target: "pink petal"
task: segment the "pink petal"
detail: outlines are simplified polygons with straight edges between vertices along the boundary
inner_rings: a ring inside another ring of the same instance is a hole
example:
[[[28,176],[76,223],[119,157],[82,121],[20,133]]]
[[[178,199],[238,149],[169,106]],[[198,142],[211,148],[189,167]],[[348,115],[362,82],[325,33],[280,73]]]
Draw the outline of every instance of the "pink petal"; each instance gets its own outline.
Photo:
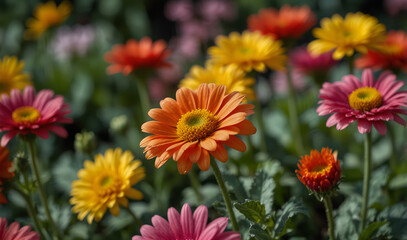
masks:
[[[143,225],[140,230],[141,235],[146,239],[160,239],[161,237],[156,230],[152,226],[148,225]]]
[[[374,83],[374,80],[373,73],[371,69],[365,69],[362,74],[362,80],[363,86],[368,87],[373,87]]]
[[[383,121],[374,121],[373,124],[376,129],[379,133],[379,134],[383,136],[385,135],[387,130],[386,125]]]
[[[364,119],[359,119],[358,122],[358,131],[362,134],[367,133],[365,132],[369,132],[371,131],[372,123]]]
[[[336,125],[336,129],[338,130],[342,130],[348,126],[348,125],[354,121],[355,121],[355,118],[346,118],[344,119],[337,123],[339,124]]]
[[[51,99],[54,94],[53,91],[49,90],[41,90],[37,95],[34,101],[33,106],[35,108],[39,111],[42,112],[42,110],[45,104],[46,103]]]
[[[165,240],[175,239],[175,237],[168,222],[163,218],[161,216],[155,215],[152,219],[152,223],[155,228],[160,234],[161,236],[165,238]]]
[[[59,96],[45,103],[45,104],[42,110],[41,111],[41,119],[48,119],[54,116],[58,110],[60,110],[63,105],[64,101],[63,97]]]
[[[23,99],[24,105],[26,105],[31,106],[34,100],[35,96],[35,92],[34,87],[30,86],[28,86],[24,89],[23,94]]]
[[[180,219],[181,221],[181,225],[184,237],[187,238],[191,238],[193,235],[194,227],[194,223],[190,206],[186,203],[182,207]]]
[[[46,129],[53,132],[59,136],[63,138],[66,138],[68,135],[68,131],[67,133],[66,129],[61,126],[57,125],[49,125],[44,128]]]
[[[41,128],[40,129],[32,130],[33,133],[40,137],[44,139],[47,139],[49,136],[49,131],[48,133],[47,129]]]
[[[8,132],[4,135],[3,136],[1,140],[1,146],[4,147],[5,147],[10,140],[17,134],[17,131],[10,131]]]
[[[213,240],[241,240],[241,236],[240,233],[236,232],[232,232],[232,231],[230,232],[226,232],[222,233],[219,237],[214,238]]]
[[[12,91],[11,89],[11,95],[10,93],[11,98],[11,102],[12,106],[14,109],[19,107],[23,106],[24,102],[23,104],[23,99],[21,93],[21,91],[17,89],[13,89]]]
[[[182,230],[180,220],[180,216],[178,212],[177,212],[175,208],[169,208],[167,212],[168,220],[173,233],[175,234],[176,238],[182,238]]]
[[[205,228],[207,223],[208,215],[208,210],[206,206],[204,205],[200,205],[195,211],[193,215],[194,225],[195,225],[194,234],[195,232],[194,237],[195,239],[200,235]]]

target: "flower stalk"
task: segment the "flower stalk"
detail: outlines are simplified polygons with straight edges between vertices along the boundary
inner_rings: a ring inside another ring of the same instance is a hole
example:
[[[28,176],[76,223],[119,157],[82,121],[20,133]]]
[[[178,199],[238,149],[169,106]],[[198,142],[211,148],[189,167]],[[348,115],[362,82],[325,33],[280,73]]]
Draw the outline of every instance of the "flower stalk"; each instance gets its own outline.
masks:
[[[143,76],[139,76],[142,74],[138,75],[136,75],[136,79],[135,80],[139,96],[140,100],[141,107],[143,114],[143,122],[149,121],[148,112],[150,108],[150,101],[148,93],[147,84],[147,78]]]
[[[135,214],[131,209],[129,205],[128,207],[125,208],[129,214],[130,214],[138,228],[141,228],[142,224],[143,225],[141,221]]]
[[[359,232],[362,232],[365,227],[366,223],[366,219],[368,206],[369,190],[370,185],[371,165],[371,134],[370,132],[366,133],[364,148],[365,153],[364,166],[363,187],[363,200],[362,205],[361,220],[360,225]]]
[[[227,210],[229,214],[232,225],[233,230],[235,231],[239,231],[239,227],[234,213],[232,204],[228,193],[222,176],[218,166],[215,159],[211,157],[211,159],[210,164],[213,170],[216,179],[220,188]]]
[[[331,240],[335,240],[334,229],[333,211],[332,203],[331,200],[330,196],[325,196],[323,199],[324,204],[325,208],[328,225],[329,239]]]
[[[42,200],[45,212],[45,213],[53,231],[54,236],[59,240],[62,239],[59,230],[56,226],[53,220],[49,209],[47,197],[43,188],[43,186],[38,169],[37,164],[37,160],[35,152],[34,142],[34,138],[30,138],[32,139],[26,139],[26,141],[28,149],[30,156],[30,161],[32,168],[33,174],[35,178],[40,196],[41,200]]]

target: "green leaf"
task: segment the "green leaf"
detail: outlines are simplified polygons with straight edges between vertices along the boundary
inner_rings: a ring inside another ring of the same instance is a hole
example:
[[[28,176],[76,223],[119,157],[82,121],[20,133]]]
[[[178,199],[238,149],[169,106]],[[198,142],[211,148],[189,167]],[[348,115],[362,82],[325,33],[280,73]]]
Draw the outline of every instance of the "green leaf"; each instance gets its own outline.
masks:
[[[396,189],[403,188],[407,186],[407,173],[405,174],[398,175],[391,179],[391,180],[389,184],[389,188],[392,189]]]
[[[227,186],[233,190],[232,193],[233,194],[235,195],[237,201],[241,202],[242,201],[249,198],[247,193],[243,185],[239,179],[239,178],[234,175],[226,173],[224,176]]]
[[[257,240],[271,240],[274,238],[271,238],[267,231],[262,228],[262,227],[257,224],[254,224],[250,226],[249,232],[249,236]]]
[[[359,240],[367,240],[371,239],[372,234],[382,226],[386,224],[388,222],[386,221],[383,221],[379,222],[374,222],[368,225],[363,231],[360,235],[358,239]]]
[[[258,201],[248,200],[247,200],[243,203],[235,203],[234,205],[239,212],[243,214],[246,218],[255,223],[265,223],[266,221],[265,210],[265,206]]]
[[[388,223],[382,226],[375,235],[380,236],[389,236],[393,239],[407,239],[407,204],[403,203],[400,203],[386,208],[378,215],[377,220],[380,221],[388,221]]]
[[[295,198],[291,198],[287,203],[283,205],[281,210],[278,211],[275,225],[274,226],[274,230],[275,236],[280,236],[280,235],[283,231],[289,219],[296,215],[300,213],[304,214],[308,216],[308,211],[305,207],[301,201]]]
[[[338,236],[338,240],[342,240],[357,239],[358,237],[358,228],[360,220],[361,204],[362,199],[359,195],[355,195],[346,199],[334,213],[335,229],[335,235]]]
[[[250,190],[250,194],[252,199],[260,201],[260,203],[264,204],[266,213],[267,215],[271,214],[272,206],[273,206],[274,192],[276,185],[273,178],[268,174],[262,170],[256,173],[255,177]]]

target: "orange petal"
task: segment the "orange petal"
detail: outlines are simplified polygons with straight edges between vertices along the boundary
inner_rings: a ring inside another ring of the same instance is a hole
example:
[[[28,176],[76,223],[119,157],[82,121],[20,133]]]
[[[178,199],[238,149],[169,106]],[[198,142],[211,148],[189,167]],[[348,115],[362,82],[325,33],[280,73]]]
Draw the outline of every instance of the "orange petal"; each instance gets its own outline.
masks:
[[[228,155],[227,151],[223,145],[222,143],[218,143],[217,146],[216,150],[212,152],[210,152],[215,158],[222,162],[226,162],[228,159]]]
[[[215,87],[211,93],[210,97],[209,98],[208,107],[207,109],[211,112],[216,113],[222,102],[225,95],[225,86],[221,85],[219,85]]]
[[[207,109],[208,105],[208,101],[210,94],[210,92],[207,84],[202,84],[198,87],[197,94],[197,106],[202,109]]]
[[[245,152],[246,150],[246,146],[244,142],[242,140],[235,136],[231,135],[228,141],[226,141],[223,143],[227,145],[227,146],[232,148],[241,152]]]
[[[182,114],[181,110],[178,104],[174,99],[170,98],[165,98],[164,100],[160,101],[160,105],[163,110],[168,113],[172,115],[173,115],[174,118],[180,118]]]
[[[200,158],[197,163],[198,163],[198,167],[203,171],[207,171],[209,169],[210,163],[210,156],[208,152],[204,149],[203,148],[201,154]]]
[[[184,159],[180,159],[177,163],[177,167],[180,174],[187,174],[190,170],[191,169],[193,164],[187,159],[189,158],[182,158]]]
[[[154,121],[150,121],[145,123],[141,126],[141,128],[143,132],[166,136],[177,137],[176,132],[176,128],[170,126],[161,122]]]
[[[177,102],[179,105],[182,112],[183,113],[196,109],[197,109],[196,102],[196,96],[194,92],[191,89],[184,87],[178,90],[177,89],[176,96]]]
[[[168,124],[168,125],[176,127],[178,122],[179,118],[174,117],[174,115],[170,114],[167,112],[163,110],[158,108],[154,108],[149,111],[148,114],[150,117],[158,121]]]
[[[240,105],[244,98],[244,95],[242,95],[236,92],[229,94],[228,97],[231,96],[227,101],[225,97],[224,104],[223,106],[222,106],[217,114],[217,115],[221,121],[222,120],[228,116],[232,111],[236,109],[236,107]]]
[[[177,161],[184,157],[183,156],[186,150],[193,146],[197,144],[197,141],[193,141],[195,142],[185,142],[180,148],[177,152],[175,152],[173,157],[175,161]],[[187,155],[186,158],[188,159]]]
[[[219,130],[217,131],[210,136],[213,139],[217,141],[225,141],[229,139],[230,132],[225,130]]]
[[[235,125],[235,126],[239,128],[240,130],[239,134],[242,135],[250,135],[255,134],[257,130],[254,126],[252,122],[246,119],[245,120]]]
[[[215,140],[210,137],[208,137],[205,139],[200,141],[200,146],[205,149],[209,151],[213,151],[216,150],[217,146],[217,144]]]
[[[248,116],[254,114],[254,110],[253,110],[255,106],[251,104],[240,104],[237,108],[236,106],[235,112],[245,112],[247,117]]]
[[[155,162],[155,166],[156,168],[160,168],[171,156],[168,152],[163,152],[161,155],[156,158]]]
[[[237,113],[236,113],[228,117],[222,121],[221,122],[219,126],[219,128],[222,128],[228,126],[235,125],[245,120],[245,113],[241,112]]]
[[[235,126],[225,126],[227,127],[220,128],[219,132],[220,131],[227,131],[229,135],[235,135],[239,134],[240,130],[240,129]]]
[[[195,163],[199,160],[201,153],[201,147],[197,144],[193,146],[188,149],[189,160],[193,163]]]

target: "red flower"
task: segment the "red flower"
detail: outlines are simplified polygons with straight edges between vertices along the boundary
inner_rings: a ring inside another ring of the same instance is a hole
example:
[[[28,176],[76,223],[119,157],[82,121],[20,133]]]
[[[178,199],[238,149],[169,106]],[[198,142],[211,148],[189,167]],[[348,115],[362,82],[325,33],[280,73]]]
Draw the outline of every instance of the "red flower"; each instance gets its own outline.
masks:
[[[309,156],[308,155],[302,156],[300,162],[298,165],[299,170],[296,170],[296,173],[299,180],[310,190],[317,193],[324,193],[328,192],[332,189],[335,188],[340,178],[341,170],[339,165],[340,161],[337,158],[337,150],[332,154],[332,149],[326,148],[322,148],[321,153],[316,150],[312,150]]]
[[[368,53],[359,58],[355,62],[355,66],[359,68],[389,69],[400,69],[407,73],[407,34],[403,31],[390,31],[387,35],[383,48],[390,51],[387,53],[376,51],[369,50]]]
[[[273,8],[265,9],[260,10],[259,15],[253,15],[249,16],[248,21],[248,27],[250,31],[259,31],[263,34],[267,35],[271,35],[277,39],[288,38],[299,38],[316,23],[316,16],[307,6],[297,7],[296,6],[292,7],[288,5],[284,5],[279,11]]]
[[[0,147],[0,185],[2,185],[4,180],[8,180],[14,177],[14,172],[10,172],[10,168],[12,167],[12,162],[9,161],[9,152],[7,148],[5,147]],[[0,204],[4,204],[8,202],[7,201],[6,199],[2,194],[2,188],[0,188]]]
[[[128,40],[126,44],[124,45],[119,44],[114,46],[111,51],[105,54],[105,60],[112,64],[107,69],[108,74],[113,74],[121,72],[126,76],[130,73],[135,70],[146,68],[156,68],[172,66],[165,60],[171,53],[166,49],[166,45],[164,41],[160,40],[153,43],[149,37],[144,37],[139,41],[132,39]]]

